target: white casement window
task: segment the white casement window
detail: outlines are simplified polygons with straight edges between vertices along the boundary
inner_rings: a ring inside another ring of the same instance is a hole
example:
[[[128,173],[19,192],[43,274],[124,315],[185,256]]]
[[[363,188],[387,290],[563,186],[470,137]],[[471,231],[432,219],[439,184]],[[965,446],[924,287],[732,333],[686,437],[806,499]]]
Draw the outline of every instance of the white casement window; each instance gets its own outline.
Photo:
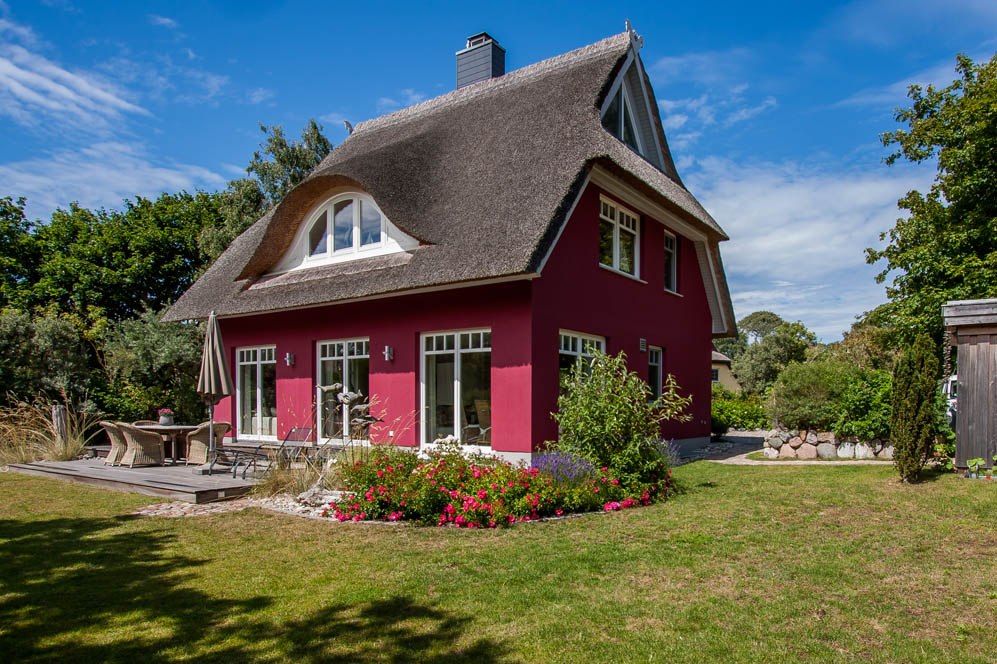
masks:
[[[366,438],[366,432],[354,432],[350,430],[352,417],[347,406],[340,402],[339,395],[348,392],[360,393],[369,398],[369,338],[319,342],[317,346],[317,424],[322,443],[331,440],[341,440],[356,433],[362,438]]]
[[[559,368],[560,384],[563,386],[566,379],[577,364],[581,364],[586,367],[596,351],[605,352],[605,341],[603,337],[561,330],[559,334]]]
[[[239,439],[255,440],[276,440],[277,432],[276,368],[276,346],[263,346],[237,349],[237,392],[236,396],[238,432]]]
[[[600,197],[600,231],[599,240],[600,264],[617,271],[636,277],[639,273],[639,217],[629,210],[606,198]]]
[[[418,246],[418,241],[404,233],[387,219],[370,196],[357,192],[337,194],[316,207],[307,215],[296,236],[288,253],[279,261],[273,271],[278,272],[343,262],[411,250]]]
[[[662,362],[662,349],[658,347],[648,346],[648,384],[651,390],[651,396],[653,400],[660,398],[662,394],[663,375]]]
[[[491,333],[488,328],[455,332],[435,333],[422,335],[422,443],[426,445],[446,436],[456,436],[465,445],[491,448]]]
[[[664,236],[664,289],[678,293],[678,270],[677,237],[666,232]]]

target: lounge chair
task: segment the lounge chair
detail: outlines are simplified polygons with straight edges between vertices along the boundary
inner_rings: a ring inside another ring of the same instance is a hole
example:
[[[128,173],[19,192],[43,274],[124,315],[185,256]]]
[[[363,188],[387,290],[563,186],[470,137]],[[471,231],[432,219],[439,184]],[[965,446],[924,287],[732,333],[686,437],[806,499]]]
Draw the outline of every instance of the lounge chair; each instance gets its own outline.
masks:
[[[163,440],[160,434],[143,430],[131,424],[120,422],[116,424],[124,436],[127,446],[124,454],[119,463],[133,468],[135,464],[146,465],[163,465],[165,459]]]
[[[127,447],[127,443],[119,427],[111,421],[102,421],[98,423],[105,431],[112,447],[104,461],[105,465],[119,465]]]
[[[197,429],[187,434],[187,465],[194,464],[203,465],[209,463],[211,424],[206,422],[199,425]],[[223,436],[232,428],[229,422],[215,422],[214,427],[214,444],[217,450],[221,448]]]

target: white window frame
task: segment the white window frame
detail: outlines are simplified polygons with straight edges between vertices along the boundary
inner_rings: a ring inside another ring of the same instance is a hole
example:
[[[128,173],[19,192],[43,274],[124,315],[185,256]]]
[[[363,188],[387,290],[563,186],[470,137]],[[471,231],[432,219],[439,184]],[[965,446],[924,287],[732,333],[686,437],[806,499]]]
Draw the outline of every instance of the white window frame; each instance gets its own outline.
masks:
[[[357,338],[324,340],[316,342],[315,386],[316,400],[316,439],[325,443],[337,440],[345,440],[347,436],[345,432],[350,425],[350,417],[346,405],[340,406],[342,413],[344,425],[344,435],[340,438],[322,436],[323,415],[322,400],[323,392],[320,386],[322,364],[323,360],[335,360],[343,362],[343,392],[347,391],[349,384],[349,359],[370,359],[370,337],[355,337]],[[323,357],[323,346],[341,345],[343,349],[343,355],[334,357]],[[366,354],[350,353],[349,348],[351,344],[362,343],[367,350]],[[369,380],[369,363],[368,365],[368,382]],[[370,398],[368,393],[365,397]],[[365,439],[360,442],[367,442]]]
[[[561,329],[559,332],[559,351],[558,356],[563,355],[570,355],[576,357],[576,362],[581,362],[594,356],[589,350],[594,347],[604,353],[606,352],[606,342],[605,337]]]
[[[613,253],[612,266],[602,262],[602,256],[599,257],[599,265],[631,278],[640,279],[640,256],[641,252],[640,231],[640,215],[628,208],[605,196],[600,196],[599,216],[600,222],[605,221],[613,225]],[[630,273],[620,268],[621,242],[621,233],[631,233],[634,237],[634,272]]]
[[[390,221],[371,196],[358,191],[347,191],[332,196],[311,209],[298,229],[289,251],[278,263],[272,272],[277,273],[351,261],[413,250],[419,246],[419,241],[403,232]],[[334,223],[333,212],[335,205],[346,200],[353,200],[352,247],[336,250],[334,244]],[[361,206],[370,206],[378,212],[381,222],[379,242],[361,246]],[[312,256],[310,252],[310,231],[325,212],[326,236],[326,252]]]
[[[276,365],[276,345],[259,345],[259,346],[236,347],[236,408],[237,436],[239,440],[274,441],[278,438],[276,434],[272,435],[249,433],[242,430],[242,386],[241,373],[244,367],[255,367],[257,383],[256,404],[257,420],[255,429],[262,431],[262,367],[263,363]],[[252,361],[242,361],[243,352],[247,353],[256,352],[256,359]],[[264,361],[263,356],[264,352],[269,352],[273,359]],[[278,430],[278,417],[275,412],[274,432]]]
[[[490,328],[485,327],[422,333],[420,337],[420,410],[423,416],[419,418],[420,440],[420,449],[429,449],[433,448],[433,441],[427,439],[427,417],[428,399],[426,379],[427,373],[427,355],[437,355],[454,354],[453,406],[454,410],[454,435],[460,440],[462,435],[460,406],[461,387],[460,380],[462,355],[468,353],[479,353],[485,350],[491,355],[493,347]],[[427,350],[426,345],[427,338],[453,336],[453,349]],[[460,335],[482,333],[482,343],[480,347],[462,348]],[[492,451],[492,446],[466,445],[461,446],[470,453],[477,452],[484,454]],[[493,385],[489,376],[489,388]]]
[[[664,286],[665,290],[672,293],[678,293],[678,279],[679,241],[678,236],[666,230],[664,231],[663,250],[665,255],[670,254],[672,259],[670,274],[664,274],[665,281]],[[671,240],[671,247],[669,247],[669,240]]]
[[[663,391],[663,348],[649,345],[647,350],[649,374],[652,368],[656,369],[657,387],[658,387],[657,394],[655,394],[654,385],[651,385],[651,391],[652,401],[660,398]]]

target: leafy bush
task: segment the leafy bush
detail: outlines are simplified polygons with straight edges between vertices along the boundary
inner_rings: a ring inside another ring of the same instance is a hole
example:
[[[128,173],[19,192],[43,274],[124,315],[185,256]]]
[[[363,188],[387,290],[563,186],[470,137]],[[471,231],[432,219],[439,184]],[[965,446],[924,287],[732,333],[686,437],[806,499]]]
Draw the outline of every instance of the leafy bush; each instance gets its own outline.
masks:
[[[834,428],[835,433],[840,437],[854,436],[863,441],[870,441],[874,439],[887,439],[890,435],[890,421],[892,414],[892,375],[886,371],[872,370],[862,372],[846,387],[839,401],[839,416]]]
[[[829,430],[839,419],[839,401],[848,387],[858,376],[858,369],[847,363],[831,360],[800,363],[796,362],[788,365],[775,382],[769,396],[768,411],[773,421],[790,428]]]
[[[721,434],[732,428],[740,430],[753,430],[765,428],[770,424],[761,399],[757,395],[739,394],[731,391],[718,384],[714,384],[712,391],[711,413],[712,431],[716,434]]]
[[[352,458],[344,457],[336,461],[336,478],[350,495],[328,507],[325,515],[343,521],[382,520],[390,521],[411,520],[424,524],[473,528],[506,526],[516,522],[598,509],[613,510],[649,504],[654,498],[666,495],[671,488],[670,474],[666,471],[657,486],[632,495],[626,491],[622,481],[608,472],[608,468],[597,469],[586,460],[559,452],[537,455],[541,467],[524,468],[495,458],[478,455],[464,455],[458,442],[452,439],[438,442],[426,459],[420,459],[415,452],[377,446]]]
[[[560,428],[559,442],[549,444],[549,449],[573,454],[588,459],[597,467],[610,469],[629,492],[641,494],[646,490],[653,494],[655,485],[663,479],[666,468],[659,446],[661,422],[672,419],[687,422],[686,409],[691,402],[691,397],[682,397],[673,376],[668,375],[663,385],[661,398],[651,400],[650,388],[638,374],[629,370],[623,353],[613,356],[597,352],[588,364],[577,364],[564,382],[564,392],[558,400],[558,412],[553,415]]]

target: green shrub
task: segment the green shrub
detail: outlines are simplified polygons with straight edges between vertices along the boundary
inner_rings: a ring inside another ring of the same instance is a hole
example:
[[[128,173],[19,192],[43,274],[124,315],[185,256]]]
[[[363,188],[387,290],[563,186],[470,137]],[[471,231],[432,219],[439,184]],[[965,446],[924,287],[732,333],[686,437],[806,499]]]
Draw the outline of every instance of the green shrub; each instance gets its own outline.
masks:
[[[938,361],[933,340],[926,335],[919,335],[912,347],[904,351],[894,370],[893,413],[891,421],[891,441],[894,447],[894,463],[900,476],[905,483],[915,480],[932,452],[937,428],[935,409],[937,395]]]
[[[769,419],[765,411],[764,406],[759,398],[755,396],[743,396],[732,394],[730,398],[718,399],[714,398],[711,405],[711,419],[722,426],[739,430],[753,430],[765,428],[769,425]],[[714,428],[714,433],[718,432]]]
[[[835,433],[840,437],[854,436],[863,441],[870,441],[874,439],[887,439],[890,435],[890,421],[892,414],[892,377],[890,373],[879,370],[861,371],[844,391],[840,400],[840,413],[834,428]]]
[[[768,411],[773,421],[790,428],[830,430],[840,417],[840,399],[848,387],[857,377],[858,369],[847,363],[831,360],[800,363],[791,363],[780,375],[773,386],[769,396]]]
[[[558,412],[553,415],[560,428],[560,438],[550,449],[571,453],[588,459],[597,466],[611,469],[629,491],[636,491],[644,484],[652,485],[661,480],[665,467],[659,444],[661,422],[672,419],[687,422],[686,409],[691,402],[691,397],[682,397],[673,376],[667,375],[660,399],[651,401],[650,387],[638,374],[629,370],[623,353],[613,356],[597,352],[588,364],[577,364],[564,382],[564,392],[558,401]]]

